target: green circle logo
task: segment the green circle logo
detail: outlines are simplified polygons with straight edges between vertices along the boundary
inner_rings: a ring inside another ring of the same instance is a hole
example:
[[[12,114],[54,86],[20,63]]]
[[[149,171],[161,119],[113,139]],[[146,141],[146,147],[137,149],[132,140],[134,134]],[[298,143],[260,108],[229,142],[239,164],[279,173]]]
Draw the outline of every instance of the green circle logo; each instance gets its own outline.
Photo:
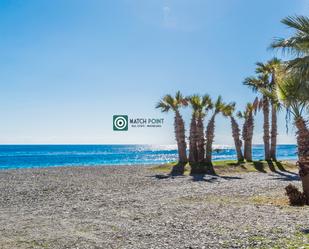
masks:
[[[116,131],[127,131],[128,129],[128,116],[126,115],[113,115],[113,130]]]

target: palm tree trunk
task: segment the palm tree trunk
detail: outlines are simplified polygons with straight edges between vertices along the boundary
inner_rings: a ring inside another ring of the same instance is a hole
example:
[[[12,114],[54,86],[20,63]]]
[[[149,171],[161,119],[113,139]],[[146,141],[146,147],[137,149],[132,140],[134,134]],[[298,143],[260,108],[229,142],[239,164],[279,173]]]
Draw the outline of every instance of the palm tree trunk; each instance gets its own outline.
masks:
[[[244,141],[244,157],[246,161],[251,162],[252,160],[252,148],[250,144],[251,143],[250,140],[246,139]]]
[[[204,128],[203,119],[200,113],[197,122],[197,157],[198,162],[200,163],[204,162],[205,158],[205,145],[204,132]]]
[[[242,151],[242,142],[240,138],[240,130],[238,125],[234,117],[232,116],[230,117],[231,119],[232,134],[234,141],[235,147],[237,155],[238,162],[242,162],[244,159]]]
[[[197,152],[198,154],[197,147],[197,127],[195,113],[193,113],[191,121],[190,129],[189,144],[189,162],[192,164],[197,162]]]
[[[212,174],[215,173],[214,170],[212,163],[212,147],[214,139],[215,120],[216,112],[211,118],[207,126],[206,133],[206,157],[205,161],[207,165],[207,171]]]
[[[306,196],[307,202],[308,204],[309,202],[309,131],[307,127],[306,123],[303,118],[300,117],[296,119],[295,124],[298,130],[297,133],[298,155],[299,161],[298,159],[299,173],[302,183],[304,195]]]
[[[178,149],[179,162],[180,164],[184,164],[187,163],[186,147],[185,134],[184,122],[178,110],[175,113],[175,119],[174,123],[175,129],[175,133]]]
[[[247,151],[248,147],[247,142],[247,118],[246,118],[243,124],[242,133],[242,138],[244,142],[244,159],[246,159]]]
[[[264,157],[266,161],[271,160],[270,149],[270,143],[269,126],[269,101],[267,97],[265,96],[263,96],[263,110],[264,122],[263,127],[264,133],[263,137],[264,145]]]
[[[274,103],[271,103],[271,123],[271,147],[270,151],[271,159],[275,161],[277,160],[276,157],[277,138],[277,111]]]
[[[248,118],[245,123],[246,123],[246,133],[244,138],[245,142],[244,149],[244,156],[247,162],[248,161],[252,161],[252,142],[253,134],[254,124],[253,115],[251,112],[248,117]]]

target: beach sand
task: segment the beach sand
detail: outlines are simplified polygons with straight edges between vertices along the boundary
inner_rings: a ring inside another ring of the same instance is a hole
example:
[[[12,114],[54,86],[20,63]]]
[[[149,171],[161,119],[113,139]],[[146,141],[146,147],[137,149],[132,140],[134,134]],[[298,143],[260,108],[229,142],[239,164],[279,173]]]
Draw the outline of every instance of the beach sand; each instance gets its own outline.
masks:
[[[102,167],[65,167],[40,169],[0,170],[0,249],[31,248],[53,248],[62,249],[67,248],[92,249],[123,248],[244,248],[263,248],[268,247],[289,248],[289,245],[304,246],[308,243],[309,223],[309,207],[289,207],[284,192],[284,187],[290,183],[301,186],[297,174],[285,172],[275,173],[248,173],[222,177],[207,176],[203,177],[186,176],[171,178],[157,177],[150,167],[142,166],[133,166],[119,167],[106,166]]]

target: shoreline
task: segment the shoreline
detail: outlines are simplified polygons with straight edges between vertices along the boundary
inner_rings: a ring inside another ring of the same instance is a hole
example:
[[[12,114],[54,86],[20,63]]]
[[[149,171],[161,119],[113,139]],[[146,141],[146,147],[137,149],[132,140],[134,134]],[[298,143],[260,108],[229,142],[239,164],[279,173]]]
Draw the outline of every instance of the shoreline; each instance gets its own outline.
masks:
[[[2,169],[0,165],[0,172],[10,170],[28,170],[35,169],[64,168],[85,168],[106,167],[149,167],[162,166],[172,164],[176,162],[168,162],[159,164],[161,163],[154,164],[156,163],[146,164],[106,164],[90,165],[92,164],[86,165],[66,165],[60,166],[62,165],[50,166],[45,166],[25,167],[3,168]],[[290,163],[295,165],[298,160],[296,159],[279,159],[278,162],[285,162]],[[218,163],[227,161],[236,162],[237,162],[237,160],[233,160],[227,159],[229,160],[213,160],[214,163]],[[254,162],[263,161],[265,160],[253,160]]]
[[[0,173],[4,171],[12,171],[31,170],[38,170],[57,169],[72,169],[77,168],[75,169],[82,168],[106,168],[110,168],[133,167],[152,167],[160,165],[166,165],[164,164],[123,164],[119,165],[86,165],[68,166],[69,165],[63,166],[45,166],[31,167],[27,167],[21,168],[23,167],[17,168],[1,168],[0,166]]]

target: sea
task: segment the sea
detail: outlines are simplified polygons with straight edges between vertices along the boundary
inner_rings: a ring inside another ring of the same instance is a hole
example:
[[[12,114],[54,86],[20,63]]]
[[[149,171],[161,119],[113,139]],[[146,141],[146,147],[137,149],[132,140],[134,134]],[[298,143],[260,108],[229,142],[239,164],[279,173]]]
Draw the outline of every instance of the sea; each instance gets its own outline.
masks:
[[[175,145],[0,145],[0,169],[41,168],[39,167],[84,166],[125,165],[157,165],[175,161],[177,160],[177,150]],[[214,147],[213,160],[232,160],[236,159],[236,153],[234,147],[219,145]],[[278,145],[277,150],[277,158],[281,160],[294,160],[298,157],[296,153],[297,149],[296,145]],[[253,145],[253,159],[258,160],[263,159],[263,145]]]

